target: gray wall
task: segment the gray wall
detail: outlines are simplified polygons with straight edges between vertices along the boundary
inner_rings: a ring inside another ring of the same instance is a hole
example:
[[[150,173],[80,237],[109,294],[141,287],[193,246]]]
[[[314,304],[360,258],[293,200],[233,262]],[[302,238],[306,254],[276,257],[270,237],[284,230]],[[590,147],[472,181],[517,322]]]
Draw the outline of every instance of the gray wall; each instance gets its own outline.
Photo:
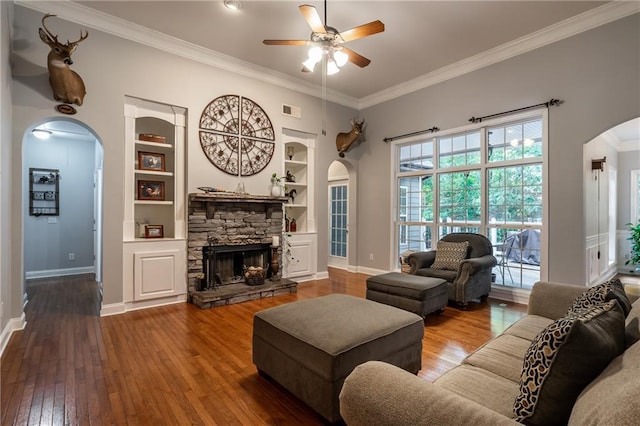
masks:
[[[94,189],[95,139],[79,138],[69,135],[54,133],[49,140],[40,140],[30,135],[25,138],[24,181],[28,182],[28,168],[59,169],[61,178],[59,182],[60,200],[60,216],[30,216],[28,210],[28,184],[24,188],[24,261],[26,274],[42,271],[54,271],[59,274],[65,274],[65,269],[93,267],[93,243]],[[68,260],[68,253],[74,253],[75,260]],[[54,218],[56,223],[49,223],[49,218]]]
[[[20,286],[11,286],[12,267],[11,220],[11,194],[12,184],[11,161],[12,114],[11,107],[12,102],[11,81],[11,75],[9,66],[10,44],[10,36],[9,32],[13,10],[13,2],[0,1],[0,153],[0,335],[4,332],[11,319],[20,317],[22,310],[22,292]]]
[[[583,200],[582,145],[611,127],[640,115],[640,14],[636,14],[480,70],[369,108],[360,113],[368,122],[367,136],[368,142],[355,149],[360,160],[359,171],[362,178],[358,194],[359,211],[358,226],[359,246],[371,247],[376,253],[375,268],[387,269],[392,265],[391,222],[390,164],[391,146],[382,142],[382,138],[437,126],[443,130],[465,125],[471,116],[482,116],[542,102],[554,97],[564,100],[564,104],[549,111],[549,170],[550,190],[548,203],[549,255],[548,276],[550,280],[579,284],[585,283],[584,251],[585,243]],[[360,252],[359,265],[369,263]],[[376,232],[361,231],[375,228]],[[365,206],[380,206],[374,209]]]
[[[122,303],[123,253],[122,248],[124,156],[124,97],[128,95],[188,108],[187,137],[187,190],[195,193],[197,186],[213,186],[229,190],[235,190],[238,179],[217,170],[206,159],[199,144],[198,125],[201,112],[212,99],[225,94],[239,94],[249,97],[262,106],[272,120],[277,140],[274,158],[267,168],[257,175],[243,179],[247,192],[254,194],[268,195],[271,173],[283,174],[282,128],[288,128],[318,135],[317,147],[316,182],[325,182],[329,165],[337,156],[334,140],[335,134],[349,128],[349,120],[357,114],[353,109],[328,103],[325,118],[320,99],[197,62],[179,57],[89,28],[89,36],[74,53],[74,70],[81,75],[87,88],[87,96],[74,118],[84,123],[98,135],[104,147],[104,272],[103,276],[104,304]],[[16,5],[14,24],[19,42],[14,50],[13,111],[13,164],[23,165],[22,144],[25,133],[32,125],[54,115],[54,101],[47,83],[46,60],[48,49],[38,38],[37,31],[44,14]],[[17,266],[22,264],[22,195],[19,190],[13,194],[12,205],[14,239],[11,247],[17,258]],[[327,191],[319,188],[316,192],[317,224],[319,230],[327,227]],[[54,26],[62,38],[78,34],[79,25],[57,19]],[[326,238],[318,238],[318,270],[326,270],[327,254]],[[301,107],[302,119],[283,116],[280,112],[282,103]],[[12,277],[15,288],[23,285],[22,267],[16,267]],[[14,189],[21,178],[20,168],[13,170]],[[321,134],[323,119],[326,123],[326,137]]]

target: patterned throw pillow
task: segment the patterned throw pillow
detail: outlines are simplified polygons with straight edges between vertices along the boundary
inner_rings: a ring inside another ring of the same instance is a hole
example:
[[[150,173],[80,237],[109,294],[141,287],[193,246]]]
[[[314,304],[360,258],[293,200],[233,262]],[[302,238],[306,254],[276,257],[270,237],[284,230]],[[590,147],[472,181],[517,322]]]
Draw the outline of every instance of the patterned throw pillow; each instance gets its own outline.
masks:
[[[469,244],[468,241],[460,242],[455,242],[437,241],[436,256],[431,268],[435,269],[439,269],[457,271],[461,262],[467,258],[468,248]]]
[[[532,425],[566,424],[571,414],[572,408],[580,392],[601,373],[611,360],[622,353],[624,349],[624,317],[619,304],[612,300],[606,303],[571,313],[547,326],[532,342],[525,355],[519,388],[519,393],[514,402],[514,419],[522,423]]]
[[[619,279],[615,278],[590,288],[581,295],[577,297],[568,312],[569,313],[594,306],[611,300],[617,300],[623,310],[625,317],[628,315],[631,309],[631,303],[626,294],[624,287]]]

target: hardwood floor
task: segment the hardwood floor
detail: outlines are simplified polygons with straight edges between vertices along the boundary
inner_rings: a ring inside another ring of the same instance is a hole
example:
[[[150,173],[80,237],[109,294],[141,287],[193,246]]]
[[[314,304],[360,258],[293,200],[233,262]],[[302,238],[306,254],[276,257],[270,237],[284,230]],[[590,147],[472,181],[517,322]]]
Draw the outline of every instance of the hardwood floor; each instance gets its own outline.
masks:
[[[95,283],[90,275],[28,281],[29,302],[26,308],[27,325],[25,330],[14,334],[1,359],[1,425],[237,425],[322,425],[322,419],[280,386],[258,375],[251,359],[252,318],[255,312],[272,306],[333,293],[343,293],[364,297],[366,275],[330,270],[330,279],[299,284],[298,293],[205,310],[186,303],[137,311],[103,318],[98,317],[98,300]],[[526,310],[524,306],[489,299],[488,303],[471,303],[467,312],[448,306],[442,315],[429,315],[425,322],[422,378],[431,381],[460,362],[467,354],[523,316]]]

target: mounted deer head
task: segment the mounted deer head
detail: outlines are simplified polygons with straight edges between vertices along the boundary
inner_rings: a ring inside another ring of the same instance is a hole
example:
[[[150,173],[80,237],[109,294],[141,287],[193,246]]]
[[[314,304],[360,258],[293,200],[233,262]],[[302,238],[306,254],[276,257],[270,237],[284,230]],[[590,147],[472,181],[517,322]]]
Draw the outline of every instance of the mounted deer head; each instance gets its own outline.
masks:
[[[68,67],[73,63],[71,56],[79,43],[88,37],[88,32],[81,31],[81,37],[76,41],[63,44],[58,41],[57,35],[53,35],[46,27],[45,20],[48,18],[57,15],[47,14],[42,18],[42,26],[45,28],[39,28],[39,35],[42,41],[50,47],[50,51],[47,58],[47,64],[50,76],[49,80],[55,100],[70,104],[74,103],[81,106],[86,92],[83,81],[79,75]]]
[[[338,133],[336,140],[336,146],[340,157],[342,158],[345,156],[344,152],[346,152],[355,141],[359,138],[362,133],[365,121],[364,118],[360,123],[352,119],[351,122],[352,128],[350,132],[346,133]]]

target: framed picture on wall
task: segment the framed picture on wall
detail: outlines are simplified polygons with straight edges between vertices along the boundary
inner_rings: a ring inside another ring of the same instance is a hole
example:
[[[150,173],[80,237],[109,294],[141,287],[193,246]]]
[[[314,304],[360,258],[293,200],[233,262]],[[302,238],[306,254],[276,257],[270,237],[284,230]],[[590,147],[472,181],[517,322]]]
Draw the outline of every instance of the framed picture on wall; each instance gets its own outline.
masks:
[[[164,236],[163,229],[163,225],[146,225],[145,230],[145,238],[163,238]]]
[[[138,169],[141,170],[156,171],[165,172],[165,155],[161,153],[157,153],[138,151]]]
[[[164,182],[160,181],[156,181],[138,180],[138,200],[165,201],[165,186]]]

